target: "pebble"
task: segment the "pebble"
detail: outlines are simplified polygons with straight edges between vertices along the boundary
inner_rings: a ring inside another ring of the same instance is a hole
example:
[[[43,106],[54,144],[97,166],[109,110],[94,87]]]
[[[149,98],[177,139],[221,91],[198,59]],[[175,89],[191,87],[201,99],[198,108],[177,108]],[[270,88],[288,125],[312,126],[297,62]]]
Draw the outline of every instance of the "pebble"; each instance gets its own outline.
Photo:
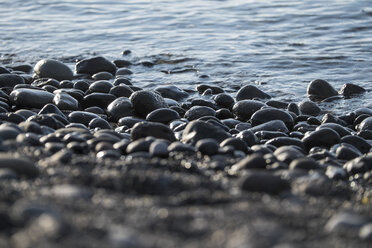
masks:
[[[129,116],[133,116],[134,114],[134,112],[132,104],[130,100],[126,97],[118,97],[108,105],[107,110],[107,112],[112,120],[116,122],[121,118],[124,117]]]
[[[79,105],[77,100],[73,97],[66,93],[60,92],[61,93],[56,93],[53,99],[53,103],[61,110],[78,110]]]
[[[7,87],[12,88],[17,85],[20,85],[25,83],[25,80],[21,76],[14,74],[0,74],[0,88]]]
[[[102,129],[112,129],[112,128],[108,121],[105,120],[99,117],[97,118],[95,118],[90,121],[88,125],[89,129],[93,129],[97,128]]]
[[[336,123],[324,123],[326,124],[322,124],[315,129],[316,130],[318,130],[324,128],[329,128],[337,132],[339,135],[341,137],[349,135],[351,135],[351,132],[344,127]]]
[[[325,174],[327,177],[333,180],[340,180],[345,179],[347,175],[345,170],[342,168],[335,166],[327,166]]]
[[[321,110],[317,104],[315,102],[311,101],[301,101],[298,106],[301,113],[305,115],[318,116],[320,114]]]
[[[100,80],[90,84],[90,85],[88,89],[90,93],[96,92],[103,93],[109,93],[110,91],[113,86],[109,81],[104,80]]]
[[[147,115],[146,119],[147,121],[158,122],[165,124],[167,124],[172,121],[179,119],[180,119],[180,117],[177,111],[167,108],[161,108],[154,110]]]
[[[207,122],[198,120],[196,120],[188,123],[185,128],[183,132],[182,139],[183,142],[190,144],[195,145],[197,141],[198,141],[205,138],[210,138],[214,139],[218,142],[221,142],[227,138],[229,138],[231,135],[228,133],[222,128]]]
[[[297,169],[308,170],[316,170],[321,168],[319,163],[315,160],[311,158],[303,157],[301,158],[293,159],[289,165],[289,169],[293,170]]]
[[[110,89],[109,93],[115,95],[117,97],[125,97],[129,98],[132,93],[134,92],[129,86],[125,85],[117,85],[119,86],[115,86]]]
[[[254,113],[266,105],[265,103],[255,100],[242,100],[237,102],[233,105],[232,110],[235,116],[244,121],[245,121],[249,120]]]
[[[267,163],[266,164],[266,160],[263,155],[264,154],[257,153],[246,156],[244,159],[243,159],[233,165],[229,171],[229,174],[232,175],[238,175],[242,170],[253,169],[266,169]]]
[[[308,150],[309,150],[313,147],[318,146],[331,147],[331,146],[340,142],[340,136],[337,132],[330,128],[326,127],[324,127],[305,135],[302,141]]]
[[[276,146],[274,147],[289,146],[295,146],[302,150],[306,150],[306,149],[303,142],[300,139],[291,137],[277,137],[269,140],[264,144],[268,144]]]
[[[75,200],[84,199],[88,200],[91,196],[91,192],[87,189],[77,185],[65,184],[60,184],[62,185],[57,185],[53,186],[50,190],[50,194],[53,196],[67,200]]]
[[[96,81],[99,80],[110,80],[114,78],[114,77],[111,73],[103,71],[102,72],[94,73],[96,74],[92,75],[92,79]]]
[[[349,98],[354,95],[361,94],[367,91],[362,87],[354,84],[348,83],[347,83],[342,86],[343,87],[339,90],[339,94],[343,95],[345,98]]]
[[[149,152],[152,158],[153,157],[157,157],[164,158],[168,157],[169,154],[168,149],[168,143],[162,140],[154,140],[156,141],[152,142],[149,148]]]
[[[334,146],[337,146],[335,153],[337,158],[343,160],[347,160],[345,161],[351,160],[357,157],[362,156],[362,154],[358,149],[351,145],[346,143],[342,143]]]
[[[212,108],[205,106],[193,106],[187,111],[186,112],[184,116],[186,119],[190,121],[198,119],[205,116],[214,116],[216,115],[216,111]]]
[[[288,104],[287,110],[297,115],[300,115],[301,112],[300,111],[299,106],[295,103],[292,102]]]
[[[28,108],[37,108],[41,109],[45,105],[53,102],[54,95],[53,94],[46,91],[33,89],[21,88],[23,89],[17,89],[12,91],[9,97],[12,104],[16,105],[19,108],[25,107]]]
[[[252,85],[246,85],[239,90],[236,95],[236,101],[247,100],[256,98],[263,99],[271,98],[271,96],[262,91],[256,87]]]
[[[99,118],[100,117],[96,114],[84,111],[72,111],[68,116],[68,120],[73,123],[80,123],[86,126],[88,126],[90,121],[95,118]]]
[[[131,138],[133,141],[142,138],[150,136],[157,138],[162,139],[168,140],[172,142],[176,140],[173,132],[168,126],[161,123],[151,122],[139,122],[141,123],[136,123],[133,127],[131,131]]]
[[[172,85],[169,85],[165,86],[160,86],[154,89],[158,92],[165,98],[169,98],[174,100],[179,101],[183,99],[188,97],[189,95],[188,93],[176,86]]]
[[[231,109],[235,102],[234,98],[232,97],[228,94],[224,93],[219,93],[221,94],[217,94],[214,98],[214,101],[216,105],[222,108]]]
[[[0,153],[0,168],[5,168],[10,169],[14,171],[19,175],[23,175],[27,177],[34,178],[38,176],[39,175],[39,171],[35,164],[31,161],[23,158],[17,157],[13,155],[6,153]]]
[[[156,109],[168,107],[163,97],[160,95],[152,91],[146,90],[141,90],[134,92],[129,98],[132,103],[134,110],[137,115],[141,117],[145,117],[152,111]]]
[[[250,147],[258,143],[259,141],[258,137],[250,130],[245,130],[240,132],[235,136],[238,138],[242,140]]]
[[[372,146],[371,144],[367,142],[364,138],[354,135],[346,135],[341,138],[340,142],[350,144],[357,148],[360,152],[364,154],[369,152],[371,150]]]
[[[357,129],[359,132],[368,131],[372,131],[372,116],[367,118],[366,118],[358,125]]]
[[[246,154],[247,154],[251,151],[248,148],[247,144],[241,139],[233,137],[231,137],[226,139],[220,143],[220,147],[231,146],[236,150],[244,152]]]
[[[266,108],[256,111],[251,117],[251,121],[253,126],[258,126],[258,125],[266,123],[273,120],[282,120],[290,131],[293,127],[294,123],[293,117],[287,112],[283,110],[272,108]]]
[[[75,64],[75,72],[81,74],[87,74],[92,75],[99,72],[105,71],[115,75],[116,69],[116,65],[111,62],[105,58],[103,57],[92,57],[94,58],[84,59]]]
[[[278,161],[284,162],[285,163],[289,165],[292,161],[299,158],[303,158],[305,154],[302,151],[297,148],[293,146],[281,146],[281,147],[275,150],[274,155]]]
[[[84,97],[82,102],[81,103],[82,107],[85,108],[92,107],[96,106],[102,108],[102,109],[106,109],[108,105],[116,99],[116,98],[114,95],[106,93],[99,93],[95,92],[87,95]]]
[[[73,73],[71,69],[66,65],[59,61],[51,59],[45,59],[38,61],[34,68],[34,73],[40,78],[51,78],[55,79],[59,81],[66,80],[72,80],[73,76]]]
[[[351,175],[359,173],[364,173],[369,171],[372,170],[372,155],[367,155],[365,156],[361,156],[347,162],[343,165],[343,167],[347,172],[347,173]]]
[[[320,101],[333,96],[337,96],[338,94],[338,92],[326,81],[321,79],[317,79],[312,81],[311,81],[308,86],[307,91],[308,97],[312,100]]]
[[[278,176],[266,171],[258,170],[249,170],[246,174],[241,180],[240,186],[243,191],[254,192],[260,192],[275,195],[279,194],[286,191],[290,190],[290,184],[285,180]]]
[[[205,155],[211,156],[217,154],[219,150],[219,144],[216,140],[209,138],[205,138],[196,142],[195,147],[197,151]]]
[[[289,133],[289,131],[285,123],[281,120],[273,120],[266,122],[251,128],[250,130],[255,133],[259,131],[276,131],[280,132]]]

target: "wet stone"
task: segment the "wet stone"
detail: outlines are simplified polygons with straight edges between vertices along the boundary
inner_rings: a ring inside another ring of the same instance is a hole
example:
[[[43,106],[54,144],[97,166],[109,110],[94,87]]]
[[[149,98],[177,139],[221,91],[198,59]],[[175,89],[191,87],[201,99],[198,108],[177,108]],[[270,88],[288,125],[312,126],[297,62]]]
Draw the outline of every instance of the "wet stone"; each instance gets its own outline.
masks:
[[[153,157],[159,157],[164,158],[168,157],[169,154],[168,149],[168,143],[162,140],[154,140],[156,141],[152,142],[149,148],[149,152],[152,158]]]
[[[82,111],[72,111],[68,116],[69,121],[73,123],[80,123],[86,125],[84,126],[88,126],[90,121],[95,118],[99,118],[99,116],[93,113]]]
[[[366,219],[359,215],[349,212],[341,212],[333,215],[330,220],[326,223],[325,230],[328,232],[336,232],[341,233],[354,232],[358,232],[360,227],[367,223]]]
[[[249,120],[254,113],[263,107],[267,105],[266,104],[262,102],[254,100],[242,100],[235,103],[232,108],[233,113],[240,119],[243,120]]]
[[[320,164],[315,160],[311,158],[303,157],[304,158],[299,158],[292,160],[292,161],[289,165],[289,169],[293,170],[297,169],[308,170],[316,170],[320,168]]]
[[[250,169],[266,169],[267,164],[263,154],[256,153],[247,156],[243,159],[233,165],[229,171],[229,174],[234,175],[238,174],[240,171]]]
[[[258,137],[250,130],[245,130],[240,132],[235,136],[238,138],[242,140],[250,147],[258,143],[259,141]]]
[[[83,107],[84,108],[95,106],[97,106],[103,109],[106,109],[108,105],[116,99],[116,98],[114,95],[106,93],[93,93],[86,95],[83,99],[83,100],[81,104]]]
[[[92,75],[92,79],[97,81],[98,80],[109,80],[114,78],[114,77],[111,73],[104,71],[100,72],[99,72]]]
[[[64,80],[72,80],[73,76],[73,73],[71,69],[66,65],[59,61],[51,59],[42,59],[44,60],[40,60],[35,66],[34,69],[34,73],[40,78],[51,78],[55,79],[59,81]]]
[[[285,123],[281,120],[273,120],[256,126],[251,128],[250,130],[255,133],[255,132],[262,131],[277,131],[287,133],[289,133],[289,131]]]
[[[345,163],[343,167],[347,172],[347,173],[352,175],[355,174],[360,173],[364,173],[369,171],[372,170],[372,155],[368,155],[364,156],[358,157]]]
[[[198,141],[205,138],[210,138],[214,139],[218,142],[221,142],[227,138],[231,135],[228,133],[222,128],[207,122],[196,120],[197,121],[192,121],[188,123],[183,132],[182,140],[186,143],[192,144],[194,145]]]
[[[338,92],[326,81],[321,79],[317,79],[310,82],[307,89],[307,93],[310,99],[313,100],[323,100],[330,97],[339,95],[338,94]]]
[[[221,94],[217,94],[214,98],[214,101],[217,106],[224,108],[231,109],[235,102],[234,98],[229,95],[230,94],[223,93],[219,93]]]
[[[299,103],[299,109],[301,113],[305,115],[318,116],[320,114],[321,110],[315,102],[311,101],[303,101]]]
[[[267,99],[272,97],[256,87],[252,85],[246,85],[239,90],[236,95],[236,101],[247,100],[256,98],[263,99]]]
[[[300,110],[297,104],[295,103],[289,103],[287,109],[287,110],[296,114],[296,115],[300,115]]]
[[[25,81],[21,76],[13,74],[0,74],[0,88],[7,87],[12,88],[17,85],[26,83],[25,82]]]
[[[226,139],[220,143],[220,147],[229,146],[231,146],[236,150],[244,152],[246,154],[250,152],[250,150],[248,148],[246,143],[242,140],[238,138],[231,137]]]
[[[90,84],[90,85],[88,89],[90,93],[96,92],[101,93],[109,93],[110,89],[114,86],[108,81],[104,80],[100,80]]]
[[[205,106],[193,106],[185,113],[184,117],[190,121],[195,120],[202,117],[207,116],[215,116],[216,114],[215,110],[209,107]]]
[[[175,141],[175,137],[173,131],[166,125],[160,123],[150,122],[141,122],[134,125],[131,131],[131,138],[132,140],[136,140],[145,137],[151,136],[156,138],[168,140],[172,142]]]
[[[41,90],[29,89],[24,88],[22,89],[17,89],[12,91],[10,95],[10,102],[18,107],[33,108],[41,108],[45,105],[49,103],[52,103],[54,96],[54,95],[46,91]]]
[[[372,239],[372,223],[368,223],[370,224],[367,224],[363,226],[362,227],[359,232],[359,236],[362,240],[366,240],[371,241]]]
[[[264,144],[268,144],[276,146],[274,147],[289,146],[294,146],[298,147],[303,150],[305,150],[306,149],[303,143],[300,139],[291,137],[277,137],[269,140]]]
[[[112,129],[111,125],[105,120],[99,117],[97,118],[95,118],[90,121],[88,125],[89,128],[92,129],[98,128],[103,129]]]
[[[278,160],[285,163],[289,165],[293,160],[304,157],[305,156],[304,153],[295,147],[291,146],[283,146],[275,150],[274,154],[277,159]]]
[[[335,144],[339,143],[340,139],[340,135],[335,131],[333,129],[324,127],[318,130],[312,132],[304,136],[303,140],[302,141],[308,150],[312,148],[312,147],[319,146],[330,147]]]
[[[354,84],[348,83],[347,83],[343,85],[339,92],[339,94],[343,95],[344,97],[348,98],[354,95],[361,94],[367,91],[362,87]]]
[[[341,137],[351,134],[349,130],[348,130],[344,127],[338,124],[334,123],[326,123],[317,127],[316,130],[318,130],[324,128],[328,128],[332,129],[337,132],[340,136]]]
[[[335,152],[337,158],[343,160],[348,160],[346,161],[353,159],[357,157],[362,156],[362,153],[350,144],[345,144],[341,143],[337,148]]]
[[[109,93],[115,95],[117,97],[125,97],[129,98],[132,93],[134,92],[129,86],[125,85],[117,85],[119,86],[115,86],[110,89]]]
[[[78,101],[74,98],[68,94],[66,93],[61,92],[54,95],[53,102],[60,110],[77,110],[78,108]]]
[[[145,90],[141,90],[133,93],[129,98],[132,103],[135,112],[138,116],[143,117],[144,117],[152,111],[156,109],[168,107],[164,100],[164,98],[160,95],[152,91]]]
[[[357,129],[358,129],[359,132],[366,131],[372,131],[372,117],[367,117],[369,118],[364,119],[359,125]]]
[[[216,140],[209,138],[204,138],[206,139],[202,139],[197,142],[196,141],[195,147],[197,151],[205,155],[211,156],[217,154],[219,149],[219,144]]]
[[[82,60],[77,63],[76,62],[75,69],[76,73],[93,75],[93,74],[104,71],[108,72],[114,75],[116,71],[116,65],[111,62],[105,58],[103,57],[95,57],[91,58]]]
[[[134,114],[133,107],[131,102],[128,98],[124,97],[119,97],[113,101],[108,105],[107,110],[108,113],[114,122],[118,121],[120,118],[128,116],[132,116]]]
[[[345,135],[347,136],[343,136],[340,141],[343,143],[347,143],[352,145],[357,148],[360,152],[364,154],[369,152],[372,147],[372,145],[365,140],[364,138],[354,135]]]
[[[273,108],[265,108],[267,109],[262,109],[255,112],[251,117],[251,121],[253,126],[257,126],[261,124],[264,124],[270,121],[275,120],[280,120],[284,122],[288,129],[292,129],[293,127],[294,121],[291,115],[287,112],[286,111]]]
[[[180,118],[179,113],[174,110],[167,108],[159,108],[161,109],[157,109],[149,113],[146,118],[147,121],[158,122],[162,123],[167,124],[172,121]]]

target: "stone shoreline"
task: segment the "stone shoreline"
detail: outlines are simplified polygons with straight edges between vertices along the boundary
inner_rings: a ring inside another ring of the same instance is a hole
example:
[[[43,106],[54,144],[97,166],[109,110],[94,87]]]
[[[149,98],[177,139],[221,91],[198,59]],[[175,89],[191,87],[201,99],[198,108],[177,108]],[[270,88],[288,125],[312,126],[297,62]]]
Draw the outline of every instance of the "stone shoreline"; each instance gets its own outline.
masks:
[[[154,89],[143,89],[131,84],[130,76],[132,63],[128,60],[109,61],[101,56],[77,61],[74,72],[62,62],[48,59],[41,60],[35,65],[0,66],[0,247],[172,247],[176,246],[189,247],[368,247],[372,239],[372,109],[360,108],[339,117],[319,108],[319,102],[355,97],[367,90],[354,84],[345,84],[338,92],[326,81],[319,79],[309,82],[307,90],[309,98],[299,103],[279,101],[252,84],[245,85],[233,95],[214,85],[198,84],[194,93],[172,85],[161,85]],[[144,66],[152,69],[157,65],[147,62]]]

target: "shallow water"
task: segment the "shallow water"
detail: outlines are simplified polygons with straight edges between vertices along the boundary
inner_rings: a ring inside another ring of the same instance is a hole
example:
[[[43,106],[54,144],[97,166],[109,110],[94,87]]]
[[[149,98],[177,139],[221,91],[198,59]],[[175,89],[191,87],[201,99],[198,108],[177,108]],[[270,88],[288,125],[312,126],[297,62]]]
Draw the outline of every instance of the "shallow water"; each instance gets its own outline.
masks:
[[[99,0],[0,0],[0,63],[6,64],[11,63],[26,62],[33,64],[41,58],[54,58],[66,61],[72,68],[75,60],[96,55],[103,55],[110,59],[122,58],[121,51],[129,48],[133,54],[123,57],[134,62],[147,61],[157,62],[155,67],[133,66],[133,79],[139,87],[151,87],[172,83],[184,88],[193,89],[198,82],[214,83],[231,92],[243,85],[250,83],[260,84],[263,90],[281,100],[300,101],[306,96],[306,88],[309,81],[318,78],[326,79],[337,89],[349,81],[371,90],[372,72],[372,12],[371,1],[356,1],[348,0],[331,1],[315,0],[291,1],[231,0],[227,1],[197,0],[182,1],[174,0],[111,0],[107,1]],[[372,107],[371,92],[355,98],[322,104],[323,109],[331,110],[338,113],[348,111],[361,107]],[[207,74],[208,78],[199,77]]]

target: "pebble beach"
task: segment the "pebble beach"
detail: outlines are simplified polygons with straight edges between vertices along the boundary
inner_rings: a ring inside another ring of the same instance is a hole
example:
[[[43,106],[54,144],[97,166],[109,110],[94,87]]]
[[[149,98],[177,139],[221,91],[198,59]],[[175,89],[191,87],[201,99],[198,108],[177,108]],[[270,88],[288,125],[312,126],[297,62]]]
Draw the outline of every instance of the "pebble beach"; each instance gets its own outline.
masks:
[[[27,22],[43,23],[34,29],[40,36],[34,34],[23,24],[16,28],[14,16],[0,10],[3,41],[0,50],[0,247],[24,248],[39,247],[254,247],[372,247],[372,120],[370,40],[372,11],[364,2],[348,3],[341,1],[325,7],[318,1],[262,3],[258,1],[243,4],[233,0],[217,3],[190,1],[180,13],[178,2],[159,1],[159,5],[145,1],[125,5],[115,0],[110,4],[99,1],[70,1],[57,2],[30,1],[13,8]],[[50,30],[60,26],[60,32],[50,37]],[[81,23],[96,25],[93,33]],[[63,21],[75,17],[76,24]],[[206,10],[212,10],[220,15],[207,14]],[[67,42],[54,42],[64,36]]]

